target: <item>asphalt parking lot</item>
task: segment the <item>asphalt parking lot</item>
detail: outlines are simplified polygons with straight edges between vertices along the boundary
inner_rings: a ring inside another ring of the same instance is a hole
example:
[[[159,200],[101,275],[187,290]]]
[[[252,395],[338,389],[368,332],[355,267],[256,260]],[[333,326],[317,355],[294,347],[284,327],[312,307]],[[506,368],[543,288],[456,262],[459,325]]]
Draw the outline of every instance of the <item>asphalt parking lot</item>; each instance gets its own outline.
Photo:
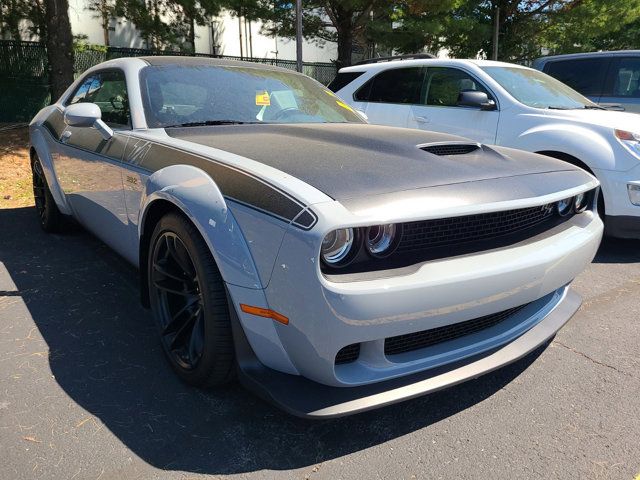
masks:
[[[178,382],[162,357],[149,313],[139,305],[135,270],[85,232],[48,236],[40,232],[33,208],[0,209],[0,479],[54,478],[98,479],[223,477],[305,479],[522,478],[635,479],[640,472],[640,252],[640,242],[606,240],[593,264],[573,284],[585,301],[580,311],[549,346],[517,363],[475,381],[413,401],[343,419],[321,422],[308,422],[287,416],[235,385],[213,393],[195,390]]]

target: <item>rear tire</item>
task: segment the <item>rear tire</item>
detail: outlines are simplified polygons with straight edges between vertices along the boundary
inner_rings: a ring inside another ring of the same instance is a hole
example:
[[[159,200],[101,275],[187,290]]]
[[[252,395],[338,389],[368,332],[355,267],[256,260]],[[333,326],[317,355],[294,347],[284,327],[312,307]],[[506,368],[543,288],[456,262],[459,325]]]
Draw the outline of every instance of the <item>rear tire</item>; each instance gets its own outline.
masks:
[[[42,165],[38,155],[34,153],[31,164],[32,170],[32,178],[35,206],[40,222],[42,229],[48,233],[53,233],[62,231],[64,226],[64,218],[58,208],[52,195],[46,179]]]
[[[169,213],[160,219],[151,237],[148,259],[149,298],[154,318],[159,329],[162,346],[173,369],[183,381],[198,387],[212,387],[226,383],[233,378],[235,361],[229,309],[224,281],[208,247],[193,224],[177,213]]]

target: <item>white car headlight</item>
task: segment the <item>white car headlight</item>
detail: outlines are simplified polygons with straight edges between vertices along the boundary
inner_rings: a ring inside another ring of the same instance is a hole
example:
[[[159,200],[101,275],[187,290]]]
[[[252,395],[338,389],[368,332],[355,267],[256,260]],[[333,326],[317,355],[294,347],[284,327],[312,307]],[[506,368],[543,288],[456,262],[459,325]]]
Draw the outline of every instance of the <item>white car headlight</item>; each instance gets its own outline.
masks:
[[[573,197],[565,199],[564,199],[557,202],[557,210],[559,215],[561,216],[565,216],[569,214],[571,212],[574,205],[574,201]]]
[[[639,133],[635,133],[623,130],[615,129],[614,132],[616,137],[621,140],[626,141],[633,142],[637,143],[640,142],[640,135]]]
[[[614,133],[616,137],[620,140],[622,144],[629,148],[636,157],[640,157],[640,133],[636,133],[618,129],[614,129]]]
[[[580,213],[584,212],[587,208],[589,199],[589,195],[585,192],[579,194],[574,197],[574,203],[573,207],[575,213]]]
[[[327,264],[333,266],[338,266],[346,264],[350,260],[352,251],[354,250],[354,245],[356,237],[356,233],[353,228],[345,228],[332,231],[326,235],[322,242],[321,251],[322,260]]]
[[[395,224],[374,225],[367,229],[365,237],[365,245],[368,252],[375,257],[384,257],[390,255],[393,251],[396,244],[397,232],[398,228]]]

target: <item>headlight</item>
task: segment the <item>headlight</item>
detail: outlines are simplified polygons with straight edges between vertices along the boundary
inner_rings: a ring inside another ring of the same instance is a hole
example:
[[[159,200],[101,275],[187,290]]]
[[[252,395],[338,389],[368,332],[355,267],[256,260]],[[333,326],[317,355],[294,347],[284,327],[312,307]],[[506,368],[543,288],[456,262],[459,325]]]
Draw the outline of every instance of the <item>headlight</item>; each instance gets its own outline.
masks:
[[[640,142],[640,134],[622,130],[616,129],[614,131],[616,137],[621,140],[625,141],[636,142]]]
[[[557,209],[560,216],[564,216],[568,215],[571,211],[573,207],[573,197],[561,200],[557,202]]]
[[[327,234],[323,240],[321,248],[321,255],[324,262],[332,266],[338,266],[347,263],[350,259],[356,237],[354,229],[350,228],[335,230]]]
[[[574,199],[573,206],[575,214],[576,213],[581,213],[585,211],[588,205],[588,199],[589,197],[586,192],[585,193],[581,193],[575,196]]]
[[[640,156],[640,133],[637,133],[616,129],[614,131],[615,136],[627,147],[632,150],[632,151],[636,156]]]
[[[368,252],[374,256],[379,257],[387,256],[392,253],[396,244],[397,233],[398,227],[394,224],[387,224],[383,225],[378,225],[367,228],[365,239],[365,245]]]

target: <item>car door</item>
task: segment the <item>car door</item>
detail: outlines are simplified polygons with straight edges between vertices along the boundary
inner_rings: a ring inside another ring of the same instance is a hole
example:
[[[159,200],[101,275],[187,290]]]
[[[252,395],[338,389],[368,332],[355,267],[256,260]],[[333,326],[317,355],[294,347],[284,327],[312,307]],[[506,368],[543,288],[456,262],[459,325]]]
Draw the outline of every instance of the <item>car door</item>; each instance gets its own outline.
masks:
[[[60,184],[78,221],[118,252],[126,256],[129,247],[126,234],[127,216],[124,200],[122,173],[122,158],[127,140],[126,132],[130,130],[130,118],[125,77],[124,72],[117,70],[109,70],[92,74],[83,81],[65,106],[83,102],[91,102],[99,106],[103,121],[114,130],[114,136],[106,141],[95,128],[66,126],[61,136],[61,151],[57,161],[56,169]]]
[[[612,60],[605,86],[605,90],[600,98],[599,104],[606,107],[618,105],[622,107],[625,111],[636,113],[640,113],[640,57],[621,57]]]
[[[408,121],[408,127],[459,135],[469,138],[475,141],[491,144],[495,143],[500,113],[498,109],[489,111],[478,108],[461,106],[457,104],[460,91],[467,90],[486,92],[490,100],[496,101],[493,95],[482,83],[469,73],[458,68],[450,67],[428,67],[424,79],[420,101],[412,106]]]
[[[370,123],[400,127],[406,127],[411,109],[411,105],[419,101],[421,88],[425,70],[423,67],[402,67],[382,71],[369,80],[354,93],[354,107],[365,112]]]

